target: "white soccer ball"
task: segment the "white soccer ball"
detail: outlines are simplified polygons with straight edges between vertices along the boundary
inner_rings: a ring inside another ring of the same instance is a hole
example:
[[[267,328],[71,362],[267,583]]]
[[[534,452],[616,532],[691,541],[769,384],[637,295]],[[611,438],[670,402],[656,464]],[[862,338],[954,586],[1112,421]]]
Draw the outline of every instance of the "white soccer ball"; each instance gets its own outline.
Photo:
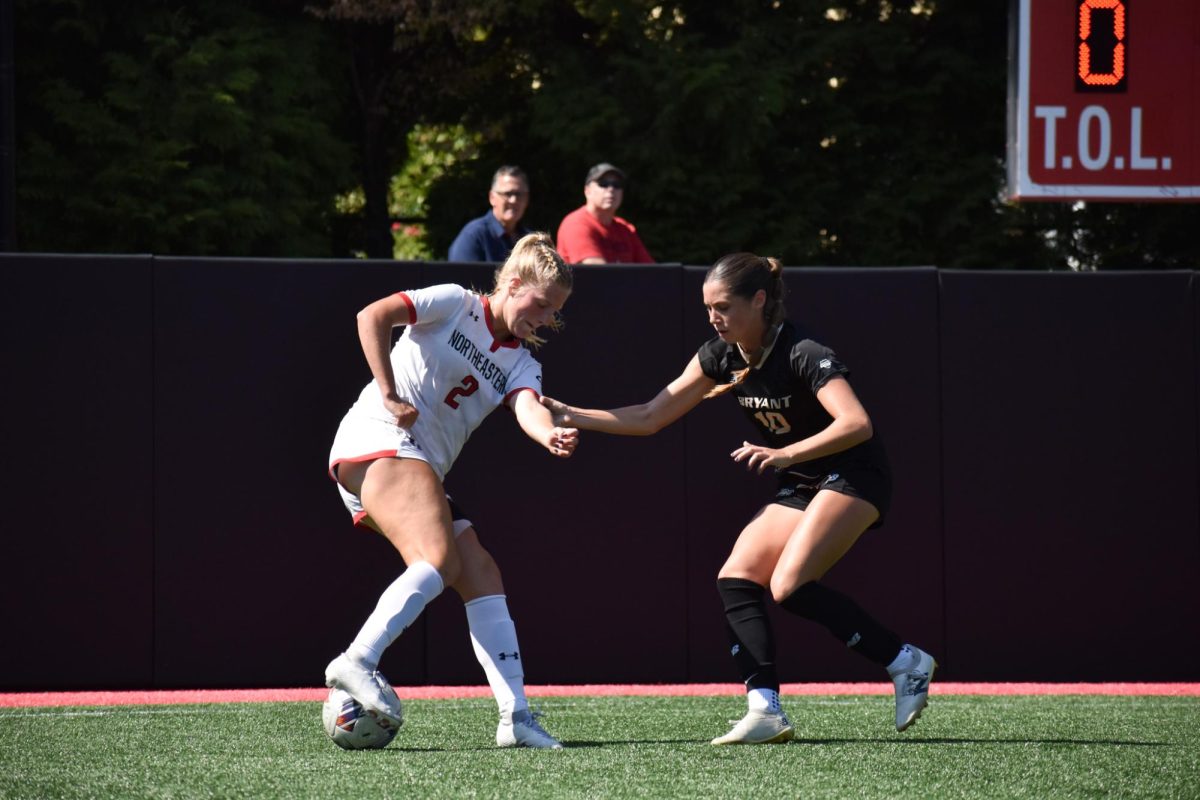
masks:
[[[324,729],[334,743],[345,749],[378,749],[386,747],[397,734],[399,726],[373,710],[365,708],[352,696],[341,689],[333,688],[324,702],[322,713]]]

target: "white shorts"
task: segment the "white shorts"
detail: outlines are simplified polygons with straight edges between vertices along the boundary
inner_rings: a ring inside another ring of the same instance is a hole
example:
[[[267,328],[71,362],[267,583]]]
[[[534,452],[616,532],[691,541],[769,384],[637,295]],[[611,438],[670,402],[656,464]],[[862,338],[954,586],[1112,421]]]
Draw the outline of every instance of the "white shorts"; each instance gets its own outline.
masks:
[[[409,458],[429,463],[427,458],[405,430],[392,423],[356,414],[346,414],[339,427],[329,457],[328,473],[335,482],[344,504],[356,525],[361,525],[367,513],[359,496],[349,491],[337,478],[336,470],[339,464],[370,461],[382,458]],[[450,503],[454,535],[457,536],[473,524],[462,514],[451,498],[447,495]]]

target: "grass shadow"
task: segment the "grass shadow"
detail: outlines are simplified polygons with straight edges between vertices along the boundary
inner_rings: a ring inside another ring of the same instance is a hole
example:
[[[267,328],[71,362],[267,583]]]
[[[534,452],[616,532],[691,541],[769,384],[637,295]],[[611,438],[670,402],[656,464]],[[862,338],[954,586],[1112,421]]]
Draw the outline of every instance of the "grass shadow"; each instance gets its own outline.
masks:
[[[790,744],[819,745],[873,744],[902,744],[906,745],[929,744],[1014,744],[1018,745],[1043,744],[1160,747],[1168,747],[1176,744],[1171,742],[1156,742],[1110,739],[1063,739],[1059,738],[1041,739],[1019,738],[959,738],[955,737],[915,738],[900,739],[870,738],[842,738],[814,739],[794,738]]]

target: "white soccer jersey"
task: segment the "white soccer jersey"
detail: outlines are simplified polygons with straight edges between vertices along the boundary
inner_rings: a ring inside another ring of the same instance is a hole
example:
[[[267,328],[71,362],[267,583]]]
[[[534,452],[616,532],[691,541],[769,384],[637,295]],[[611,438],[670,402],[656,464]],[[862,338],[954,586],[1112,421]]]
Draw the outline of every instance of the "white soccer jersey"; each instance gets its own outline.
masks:
[[[419,452],[443,480],[467,439],[489,413],[515,393],[527,388],[540,397],[542,386],[541,366],[519,340],[496,342],[492,330],[492,316],[488,299],[452,283],[399,293],[409,307],[411,321],[390,353],[397,394],[420,411],[416,423],[406,431],[395,426],[374,379],[365,387],[343,422],[342,429],[355,428],[363,435],[351,435],[351,430],[340,430],[330,462],[358,460],[367,455],[386,456],[392,451]]]

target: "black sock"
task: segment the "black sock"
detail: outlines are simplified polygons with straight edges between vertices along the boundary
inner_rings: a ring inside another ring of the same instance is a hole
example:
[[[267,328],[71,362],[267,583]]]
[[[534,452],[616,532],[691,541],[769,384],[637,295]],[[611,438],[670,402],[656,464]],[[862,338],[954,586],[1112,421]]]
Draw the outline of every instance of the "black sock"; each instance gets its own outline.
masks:
[[[743,681],[749,689],[769,689],[779,692],[779,684],[775,664],[775,646],[772,629],[764,601],[765,587],[752,581],[735,578],[719,578],[717,582],[719,592],[724,606],[728,632],[734,659]]]
[[[815,581],[809,581],[778,604],[790,612],[822,624],[841,641],[872,661],[886,667],[894,660],[903,644],[895,634],[880,624],[848,596]]]

